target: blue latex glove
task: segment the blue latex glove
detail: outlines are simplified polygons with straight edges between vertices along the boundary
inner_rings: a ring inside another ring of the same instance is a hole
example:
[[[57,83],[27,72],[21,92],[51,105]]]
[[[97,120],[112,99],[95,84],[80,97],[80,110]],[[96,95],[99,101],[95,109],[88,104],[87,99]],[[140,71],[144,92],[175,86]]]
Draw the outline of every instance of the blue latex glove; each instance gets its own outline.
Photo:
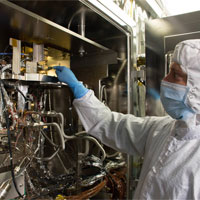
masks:
[[[62,66],[54,66],[56,67],[52,67],[56,70],[56,73],[58,77],[59,81],[66,83],[71,89],[75,97],[76,98],[80,98],[84,96],[88,91],[88,89],[84,87],[84,86],[81,82],[80,83],[77,79],[74,74],[69,68]]]

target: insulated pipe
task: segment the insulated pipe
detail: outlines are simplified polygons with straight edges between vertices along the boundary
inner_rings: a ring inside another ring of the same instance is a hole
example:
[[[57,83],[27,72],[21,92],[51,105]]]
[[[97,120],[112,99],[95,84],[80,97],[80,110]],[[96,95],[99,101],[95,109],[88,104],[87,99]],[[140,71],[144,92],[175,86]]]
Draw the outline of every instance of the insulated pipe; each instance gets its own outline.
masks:
[[[54,158],[57,154],[59,152],[60,148],[59,148],[49,157],[42,158],[36,157],[35,158],[40,161],[49,161]]]
[[[85,140],[85,152],[83,153],[79,153],[84,157],[86,157],[89,153],[89,141],[87,140]]]
[[[92,141],[98,146],[102,153],[102,157],[101,160],[104,161],[106,157],[106,152],[105,151],[99,142],[94,138],[90,136],[83,136],[83,138],[88,140]]]
[[[104,153],[105,152],[105,157],[110,158],[118,155],[118,152],[116,152],[112,154],[111,155],[107,154],[101,145],[98,141],[98,140],[92,137],[93,136],[83,135],[88,133],[86,131],[82,131],[75,134],[77,136],[83,137],[83,138],[87,136],[88,137],[90,137],[94,139],[95,140],[97,141],[95,142],[98,146],[100,149],[100,145],[103,150],[102,153]],[[85,153],[85,155],[87,151],[86,149]]]
[[[88,135],[85,136],[77,137],[77,139],[84,139],[89,140],[93,142],[98,146],[102,153],[102,156],[101,161],[104,161],[106,157],[106,153],[102,146],[100,146],[102,145],[98,142],[99,141],[91,136],[86,136]]]
[[[66,135],[64,132],[64,117],[62,113],[52,112],[49,111],[45,112],[28,111],[27,111],[25,114],[25,115],[28,114],[37,114],[41,116],[55,117],[59,118],[61,122],[60,125],[61,132],[63,136],[66,140],[74,139],[76,136],[72,135],[73,136]]]
[[[102,157],[101,160],[104,161],[106,157],[106,153],[102,146],[101,145],[98,141],[98,140],[93,137],[88,135],[83,135],[88,133],[86,131],[82,131],[75,134],[75,139],[86,139],[92,141],[98,146],[102,153]]]

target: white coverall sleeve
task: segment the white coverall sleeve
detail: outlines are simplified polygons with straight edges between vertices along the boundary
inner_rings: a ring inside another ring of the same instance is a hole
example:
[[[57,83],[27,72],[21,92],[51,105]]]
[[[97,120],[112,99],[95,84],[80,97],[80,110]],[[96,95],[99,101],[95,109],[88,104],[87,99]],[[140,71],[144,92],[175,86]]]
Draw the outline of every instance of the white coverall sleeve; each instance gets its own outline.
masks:
[[[106,106],[95,97],[93,91],[90,90],[85,96],[79,99],[75,99],[73,102],[80,119],[86,131],[91,135],[97,138],[103,143],[108,146],[118,151],[130,154],[138,154],[143,157],[145,150],[145,146],[148,135],[151,129],[155,129],[157,122],[156,117],[145,117],[143,118],[128,114],[124,114],[113,112]]]

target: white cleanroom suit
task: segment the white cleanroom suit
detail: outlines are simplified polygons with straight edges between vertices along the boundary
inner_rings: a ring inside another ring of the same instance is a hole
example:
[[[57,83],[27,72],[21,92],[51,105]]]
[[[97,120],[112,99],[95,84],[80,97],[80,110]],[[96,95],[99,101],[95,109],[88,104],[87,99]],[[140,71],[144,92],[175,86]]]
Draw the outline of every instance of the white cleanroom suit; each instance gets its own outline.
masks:
[[[63,66],[56,66],[55,68],[59,81],[67,83],[76,98],[73,103],[82,122],[87,132],[100,140],[107,145],[119,151],[133,155],[137,154],[144,157],[144,161],[138,185],[134,197],[136,199],[178,199],[176,200],[200,199],[200,189],[199,185],[200,175],[200,84],[200,39],[183,41],[176,46],[172,60],[170,72],[165,77],[161,83],[161,91],[160,95],[162,103],[169,116],[163,117],[146,117],[142,118],[113,112],[95,97],[93,91],[86,89],[83,84],[79,82],[71,70]]]
[[[105,144],[119,151],[133,155],[137,154],[144,157],[144,161],[138,185],[133,199],[175,199],[180,200],[187,199],[200,199],[200,189],[199,185],[200,177],[200,125],[199,125],[200,101],[200,40],[189,40],[178,44],[175,50],[173,60],[180,64],[182,69],[186,72],[188,77],[187,82],[188,92],[184,102],[186,106],[190,107],[194,111],[194,115],[187,121],[177,120],[173,119],[169,116],[161,117],[146,117],[142,118],[113,112],[96,98],[91,90],[85,95],[79,99],[75,99],[73,103],[82,122],[87,132],[97,138]]]
[[[131,155],[138,154],[144,157],[144,161],[138,185],[135,194],[134,199],[177,199],[181,200],[186,199],[200,199],[200,189],[199,185],[200,175],[200,125],[190,129],[188,128],[181,128],[181,121],[175,120],[168,116],[164,117],[136,117],[132,115],[125,115],[111,111],[95,97],[92,91],[89,91],[85,96],[80,99],[75,99],[73,103],[84,126],[87,132],[97,138],[105,144],[119,151],[127,153]]]

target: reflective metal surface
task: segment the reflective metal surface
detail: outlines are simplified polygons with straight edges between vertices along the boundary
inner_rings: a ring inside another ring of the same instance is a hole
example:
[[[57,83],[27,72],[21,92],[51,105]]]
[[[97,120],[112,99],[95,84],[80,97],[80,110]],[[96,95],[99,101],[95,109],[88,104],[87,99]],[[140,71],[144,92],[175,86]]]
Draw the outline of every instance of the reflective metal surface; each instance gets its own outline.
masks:
[[[106,18],[102,12],[94,12],[92,5],[87,6],[79,1],[0,1],[0,25],[3,31],[1,36],[0,51],[10,52],[10,47],[6,48],[8,39],[11,37],[22,40],[22,49],[26,46],[32,46],[32,43],[44,45],[44,49],[48,49],[49,55],[53,57],[52,66],[56,63],[70,66],[79,80],[84,82],[90,88],[94,90],[96,96],[111,96],[107,103],[113,110],[125,113],[131,113],[131,92],[132,94],[131,74],[134,64],[135,53],[133,47],[133,32],[132,27],[120,27],[114,20]],[[115,159],[118,153],[102,145],[90,136],[78,137],[74,133],[83,129],[75,112],[72,107],[72,95],[65,85],[52,83],[48,80],[41,82],[37,75],[32,74],[35,65],[31,55],[26,63],[20,69],[26,69],[29,74],[24,76],[24,79],[14,76],[16,80],[7,80],[5,81],[14,85],[16,81],[21,87],[26,89],[26,96],[23,104],[27,103],[27,110],[23,113],[22,126],[27,126],[26,133],[27,137],[32,137],[31,142],[20,133],[16,137],[21,139],[19,143],[12,138],[16,144],[23,145],[23,140],[29,143],[27,146],[29,148],[27,157],[30,161],[25,175],[27,179],[27,184],[30,190],[27,190],[28,198],[45,198],[56,197],[57,194],[61,193],[68,196],[73,195],[74,198],[83,195],[81,190],[85,190],[90,194],[91,190],[84,189],[83,187],[91,186],[91,181],[95,185],[93,189],[95,196],[99,182],[103,183],[100,188],[104,187],[107,184],[112,186],[113,198],[118,198],[117,193],[121,199],[125,197],[126,188],[125,183],[129,186],[130,173],[125,180],[125,163],[122,156],[119,160]],[[101,164],[93,162],[92,169],[86,169],[88,174],[93,172],[92,176],[85,177],[86,173],[82,167],[81,163],[87,155],[95,155],[105,162]],[[21,104],[21,101],[15,96],[20,96],[13,87],[8,99],[14,102],[10,107]],[[61,122],[59,118],[51,116],[55,111],[56,115],[62,113]],[[50,111],[51,115],[41,115],[41,111]],[[101,168],[105,171],[105,166],[107,166],[106,172],[97,173],[97,169]],[[64,62],[66,54],[70,57],[70,61]],[[56,50],[60,50],[60,58],[55,54]],[[109,172],[108,181],[102,180]],[[17,130],[17,122],[11,126]],[[2,62],[2,71],[5,70],[3,61]],[[109,165],[106,165],[109,161],[113,161]],[[9,62],[5,67],[10,67]],[[128,173],[132,170],[128,167]],[[128,192],[127,197],[130,196],[128,187]],[[8,68],[6,72],[11,72]],[[115,171],[115,167],[120,170]],[[120,183],[121,188],[117,187]],[[132,163],[129,163],[131,168]]]
[[[28,42],[34,42],[39,44],[41,43],[54,46],[58,48],[62,48],[69,52],[78,53],[81,46],[82,45],[84,49],[87,53],[94,52],[98,52],[107,50],[109,49],[105,47],[68,29],[47,19],[40,16],[22,8],[10,2],[6,1],[0,1],[0,11],[1,9],[0,16],[2,20],[3,18],[3,23],[1,23],[1,28],[7,31],[8,35],[12,36],[13,35],[18,39]]]
[[[89,39],[96,43],[118,52],[126,52],[126,35],[120,30],[106,20],[100,15],[98,14],[78,0],[54,1],[46,1],[48,0],[40,1],[39,0],[33,1],[25,1],[12,1],[13,3],[18,5],[51,21],[67,29],[67,32],[74,31],[72,32],[80,34],[79,37],[83,38],[80,33],[79,29],[81,24],[82,19],[81,17],[84,11],[85,19],[85,32],[84,30],[85,39]],[[62,45],[72,44],[67,48],[71,48],[77,50],[77,45],[81,46],[75,37],[71,38],[70,36],[65,36],[65,41]],[[57,37],[58,41],[63,37],[61,35]],[[87,51],[87,49],[84,49],[85,51],[90,53],[92,51]],[[73,40],[70,44],[67,42]],[[83,44],[85,45],[85,41]],[[48,38],[51,39],[51,37]]]

